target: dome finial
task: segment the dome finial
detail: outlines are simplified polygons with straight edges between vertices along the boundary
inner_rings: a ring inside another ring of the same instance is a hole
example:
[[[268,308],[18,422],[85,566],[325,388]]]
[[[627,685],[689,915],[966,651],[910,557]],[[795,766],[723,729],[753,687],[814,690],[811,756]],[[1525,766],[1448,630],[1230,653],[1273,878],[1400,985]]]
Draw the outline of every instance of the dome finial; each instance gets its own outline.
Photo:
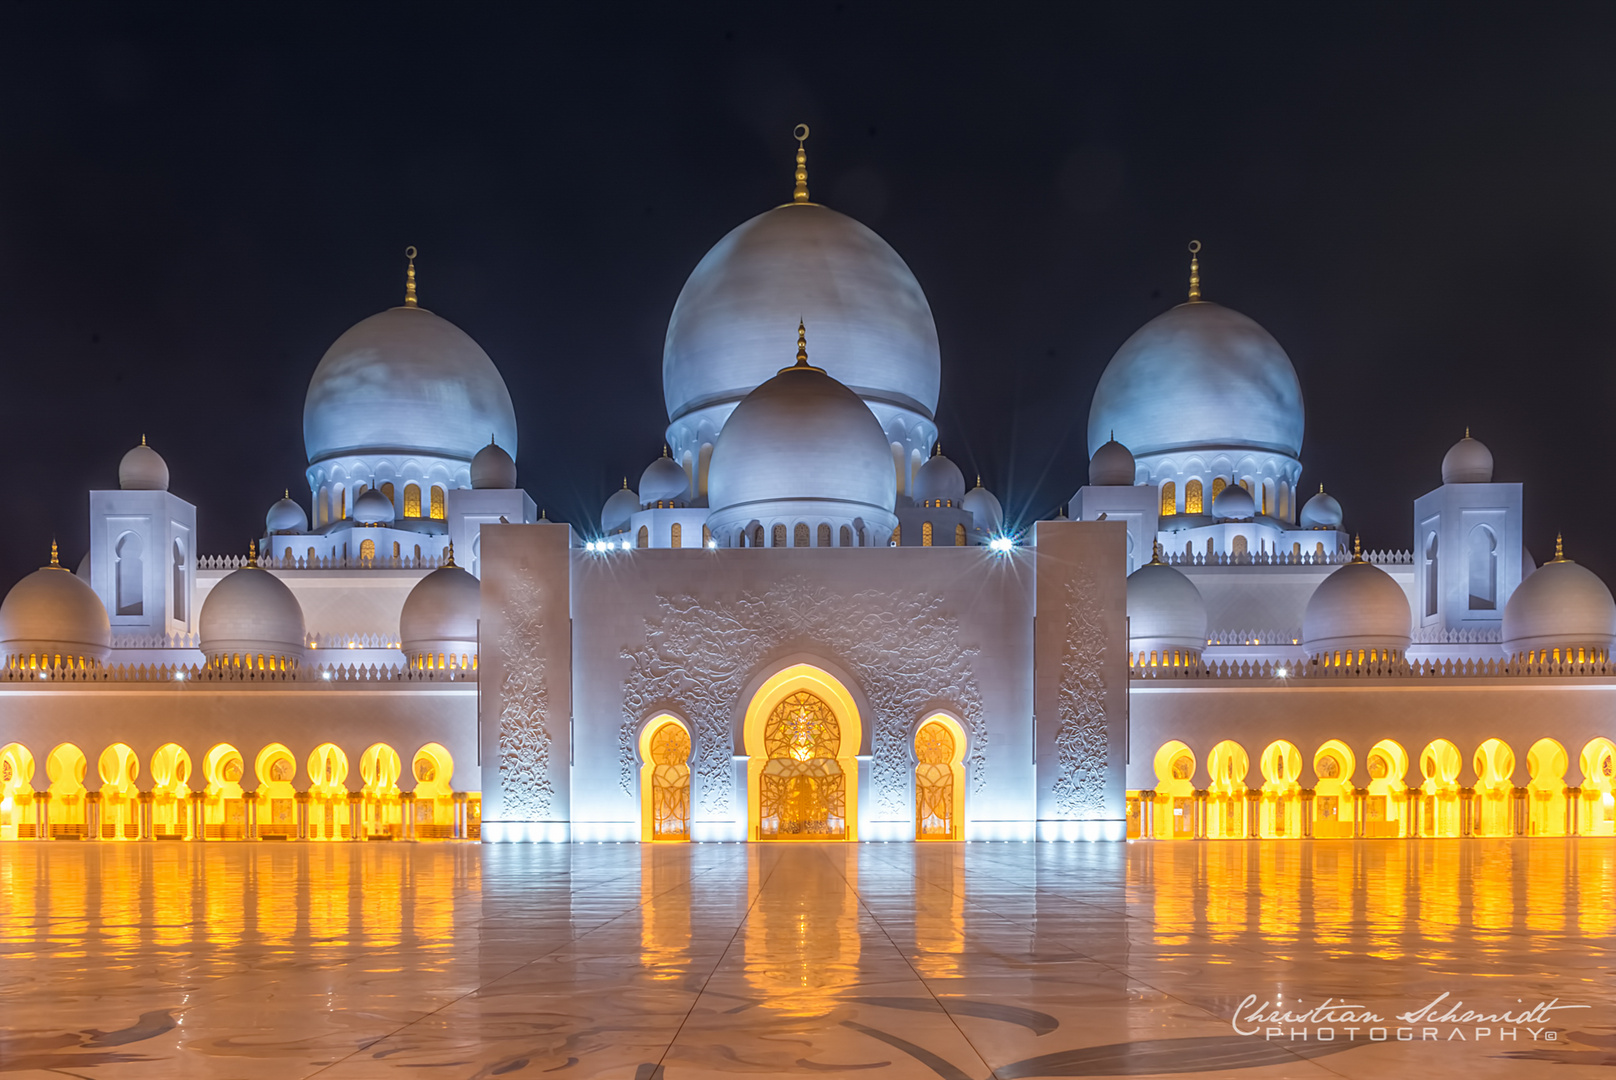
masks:
[[[50,562],[49,565],[52,568],[61,569],[59,562],[59,557],[57,541],[53,538],[51,544]]]
[[[143,446],[147,446],[147,439],[145,434],[142,435],[141,444]]]
[[[417,254],[417,249],[413,245],[408,247],[405,252],[408,262],[407,269],[406,288],[404,307],[417,308],[416,275],[414,265],[414,260]]]
[[[1321,481],[1319,485],[1319,493],[1322,494],[1324,493],[1324,486]]]
[[[249,545],[249,554],[247,564],[247,568],[257,568],[257,557],[256,540],[250,540]]]
[[[662,457],[665,458],[670,458],[670,453],[668,445],[665,442]]]
[[[1153,542],[1153,556],[1150,565],[1163,565],[1161,559],[1162,547],[1160,541],[1157,540]]]
[[[283,498],[289,499],[289,488],[283,490]]]
[[[1362,556],[1360,546],[1360,540],[1358,534],[1355,534],[1353,541],[1353,563],[1362,563],[1365,561]]]
[[[628,490],[626,476],[624,476],[622,482],[622,490]]]
[[[1563,545],[1562,534],[1557,532],[1556,539],[1555,555],[1551,561],[1557,563],[1567,561],[1563,554]]]
[[[1190,272],[1190,279],[1188,300],[1193,303],[1201,301],[1198,254],[1201,249],[1201,242],[1193,239],[1188,245],[1188,249],[1192,256]]]
[[[799,123],[792,133],[799,145],[796,155],[795,186],[793,203],[804,204],[810,202],[807,185],[806,154],[804,144],[810,132],[808,125]]]
[[[444,567],[455,567],[454,556],[454,547],[453,542],[451,539],[448,544],[446,559],[445,558]]]
[[[795,365],[780,370],[782,373],[786,371],[804,371],[823,372],[823,370],[809,364],[806,343],[805,321],[799,319],[799,331],[798,346]]]

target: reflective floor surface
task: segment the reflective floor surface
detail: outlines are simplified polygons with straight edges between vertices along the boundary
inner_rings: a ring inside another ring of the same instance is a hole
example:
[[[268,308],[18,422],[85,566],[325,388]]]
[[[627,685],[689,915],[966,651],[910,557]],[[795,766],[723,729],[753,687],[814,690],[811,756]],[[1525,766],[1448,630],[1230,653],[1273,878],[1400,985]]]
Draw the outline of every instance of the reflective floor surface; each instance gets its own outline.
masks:
[[[945,1078],[1187,1075],[1254,1077],[1571,1077],[1616,1075],[1616,1016],[1610,954],[1616,922],[1616,840],[1117,843],[1111,844],[556,846],[81,843],[0,843],[0,1075],[109,1078],[620,1077],[631,1080],[758,1075]],[[1465,1011],[1512,1014],[1505,1021],[1465,1019]],[[1253,1013],[1302,1013],[1275,1023]]]

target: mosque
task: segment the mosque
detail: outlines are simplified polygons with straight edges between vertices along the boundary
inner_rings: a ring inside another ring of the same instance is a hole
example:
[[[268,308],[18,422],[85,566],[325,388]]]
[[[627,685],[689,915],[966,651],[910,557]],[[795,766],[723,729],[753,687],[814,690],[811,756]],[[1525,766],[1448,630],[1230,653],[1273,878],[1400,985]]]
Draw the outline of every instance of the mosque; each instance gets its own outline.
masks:
[[[200,555],[195,506],[145,438],[119,462],[116,485],[89,492],[90,535],[11,588],[0,611],[0,839],[647,841],[1352,838],[1615,835],[1616,603],[1605,583],[1562,553],[1539,566],[1522,545],[1523,485],[1495,480],[1490,451],[1466,432],[1412,508],[1406,550],[1361,551],[1340,502],[1303,481],[1303,389],[1283,347],[1254,320],[1202,297],[1196,244],[1186,298],[1120,343],[1088,407],[1090,466],[1065,515],[1023,526],[938,450],[939,340],[924,291],[899,254],[870,228],[810,199],[801,127],[792,200],[740,223],[698,260],[672,310],[662,359],[667,448],[587,522],[549,522],[518,483],[516,407],[493,359],[456,325],[420,305],[411,248],[403,304],[355,323],[314,366],[303,415],[309,497],[276,501],[247,554]]]

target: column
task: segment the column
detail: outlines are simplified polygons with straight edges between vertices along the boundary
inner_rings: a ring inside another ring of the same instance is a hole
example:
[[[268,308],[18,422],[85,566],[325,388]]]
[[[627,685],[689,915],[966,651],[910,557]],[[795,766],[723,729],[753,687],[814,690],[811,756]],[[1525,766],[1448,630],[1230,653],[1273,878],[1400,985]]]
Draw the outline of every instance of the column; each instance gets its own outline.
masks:
[[[468,838],[467,817],[467,792],[453,792],[454,816],[453,839],[464,840]]]
[[[50,810],[51,792],[35,792],[34,799],[36,830],[36,838],[43,840],[50,838]]]
[[[356,841],[364,839],[362,824],[362,807],[363,793],[351,791],[348,794],[348,804],[350,827],[350,839]]]
[[[1314,810],[1315,789],[1303,787],[1300,791],[1300,808],[1302,820],[1298,834],[1300,838],[1307,839],[1313,838]]]
[[[102,795],[100,791],[85,791],[85,824],[87,839],[98,840],[102,839],[101,822],[101,811]]]
[[[1459,830],[1461,837],[1468,837],[1473,835],[1472,813],[1474,802],[1475,790],[1470,787],[1462,787],[1459,792],[1460,797]]]
[[[150,840],[154,838],[154,829],[153,812],[154,794],[150,791],[143,791],[138,794],[139,836],[141,840]]]
[[[413,791],[400,792],[402,827],[402,840],[411,841],[415,839],[415,812],[416,796]]]
[[[308,815],[309,811],[310,795],[309,791],[295,791],[294,795],[295,807],[294,811],[295,819],[295,835],[298,840],[308,840],[310,832]]]
[[[1206,809],[1207,791],[1203,789],[1195,789],[1193,793],[1194,819],[1193,838],[1197,840],[1203,840],[1207,838],[1206,818]]]
[[[1528,803],[1529,789],[1521,787],[1513,787],[1512,792],[1513,834],[1518,837],[1526,835],[1529,822],[1530,807]]]
[[[1566,794],[1567,804],[1567,835],[1581,835],[1582,799],[1582,790],[1580,786],[1568,787]]]
[[[1142,806],[1141,839],[1155,839],[1155,806],[1157,795],[1156,790],[1147,790],[1141,793]]]
[[[1245,836],[1249,839],[1260,838],[1261,811],[1262,791],[1249,788],[1246,793],[1245,830]]]
[[[204,804],[206,796],[204,792],[199,791],[191,793],[189,797],[190,805],[191,839],[198,841],[206,841],[206,828]]]
[[[1368,788],[1352,788],[1351,793],[1353,812],[1353,838],[1358,839],[1365,837],[1365,820]]]

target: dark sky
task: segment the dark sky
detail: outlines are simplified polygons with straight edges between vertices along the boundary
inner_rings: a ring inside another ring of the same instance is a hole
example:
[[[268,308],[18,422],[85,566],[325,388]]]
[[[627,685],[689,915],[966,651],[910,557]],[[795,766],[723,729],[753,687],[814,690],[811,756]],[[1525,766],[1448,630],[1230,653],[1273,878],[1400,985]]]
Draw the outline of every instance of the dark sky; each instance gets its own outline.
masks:
[[[1440,457],[1467,425],[1495,452],[1498,480],[1526,481],[1527,544],[1541,562],[1563,528],[1569,554],[1616,582],[1616,506],[1604,477],[1616,347],[1616,6],[1285,5],[699,5],[72,5],[0,4],[0,351],[12,469],[0,583],[41,564],[54,534],[72,564],[84,553],[89,488],[115,485],[118,458],[145,433],[171,464],[174,492],[198,504],[203,552],[243,550],[284,487],[307,500],[300,415],[307,379],[327,346],[350,324],[401,299],[403,247],[419,246],[422,303],[470,332],[499,364],[517,405],[521,481],[552,517],[591,524],[603,497],[662,449],[661,340],[678,288],[705,250],[735,224],[790,197],[794,123],[812,124],[810,179],[815,199],[860,218],[896,246],[928,293],[943,344],[942,443],[968,475],[979,471],[1015,517],[1046,516],[1084,481],[1089,398],[1106,361],[1133,329],[1183,297],[1188,239],[1202,240],[1205,295],[1258,319],[1290,352],[1307,398],[1303,490],[1325,482],[1368,547],[1410,546],[1413,498],[1438,484]]]

